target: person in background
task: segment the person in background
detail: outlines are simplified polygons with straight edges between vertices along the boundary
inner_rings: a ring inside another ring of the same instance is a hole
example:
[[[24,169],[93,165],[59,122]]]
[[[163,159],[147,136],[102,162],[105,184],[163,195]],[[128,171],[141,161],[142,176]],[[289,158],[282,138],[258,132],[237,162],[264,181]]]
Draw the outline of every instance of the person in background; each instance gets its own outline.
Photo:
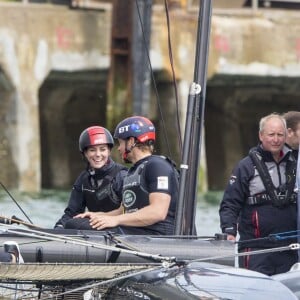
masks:
[[[67,207],[64,212],[63,216],[55,223],[55,228],[79,229],[91,229],[88,219],[74,219],[73,217],[88,210],[94,212],[98,211],[107,212],[116,209],[120,207],[123,182],[123,178],[127,173],[126,167],[113,161],[111,157],[111,151],[114,145],[114,141],[112,136],[106,128],[98,126],[91,126],[84,130],[79,137],[79,149],[86,164],[86,168],[77,178],[73,186]]]
[[[297,211],[296,200],[297,196],[294,191],[296,176],[296,162],[292,154],[292,150],[285,145],[287,131],[285,118],[275,113],[266,116],[261,119],[259,125],[259,145],[251,149],[248,156],[239,161],[234,169],[224,193],[219,210],[221,231],[227,234],[227,240],[236,241],[237,231],[240,237],[238,244],[239,253],[254,250],[265,250],[265,253],[256,255],[247,255],[239,257],[239,266],[269,275],[287,272],[297,260],[297,251],[289,250],[277,252],[266,251],[271,248],[286,246],[296,241],[296,239],[272,239],[268,236],[297,230]]]
[[[287,134],[286,143],[292,148],[293,152],[294,155],[297,160],[298,156],[298,152],[300,140],[300,111],[289,111],[282,115],[285,118],[287,126]]]
[[[287,124],[287,135],[286,144],[291,147],[294,156],[297,161],[298,159],[299,154],[300,132],[300,111],[289,111],[282,115],[285,119]],[[298,210],[297,219],[297,224],[298,234],[300,231],[300,202],[299,185],[300,177],[299,179],[300,173],[300,162],[298,162],[299,165],[297,169],[297,174],[296,187],[295,191],[298,193],[297,206],[297,212]],[[298,262],[300,259],[300,248],[298,251]],[[298,243],[300,243],[300,236],[297,237]]]
[[[22,255],[21,256],[19,245],[14,241],[6,241],[4,244],[4,252],[0,252],[0,262],[13,263],[24,263],[24,261]]]
[[[174,234],[174,225],[176,204],[178,195],[178,177],[173,165],[164,157],[153,155],[155,138],[155,127],[149,119],[141,116],[134,116],[125,119],[118,124],[115,130],[114,137],[118,139],[119,145],[118,149],[124,161],[134,164],[129,170],[124,180],[122,196],[122,207],[112,212],[104,213],[93,213],[89,212],[82,214],[76,217],[82,218],[89,217],[91,226],[95,229],[100,230],[108,230],[124,234],[170,235]]]

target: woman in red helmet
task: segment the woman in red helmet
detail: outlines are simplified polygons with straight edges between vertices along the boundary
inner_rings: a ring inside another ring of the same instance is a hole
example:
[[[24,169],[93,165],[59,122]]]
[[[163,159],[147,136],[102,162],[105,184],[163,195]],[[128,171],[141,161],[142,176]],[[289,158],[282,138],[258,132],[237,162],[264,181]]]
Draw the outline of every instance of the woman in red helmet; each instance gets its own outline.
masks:
[[[79,149],[82,154],[84,160],[87,164],[86,170],[83,171],[76,180],[71,193],[68,205],[64,212],[63,216],[55,223],[55,228],[91,229],[88,219],[74,219],[73,217],[88,210],[94,212],[101,211],[106,212],[120,208],[123,179],[127,172],[127,168],[113,161],[111,157],[111,150],[114,145],[114,141],[112,136],[106,128],[98,126],[93,126],[84,130],[79,137]]]
[[[114,137],[118,139],[119,143],[118,149],[124,161],[134,164],[129,170],[124,180],[122,196],[122,207],[114,211],[107,213],[92,213],[88,212],[77,216],[83,218],[87,217],[90,218],[90,224],[94,229],[103,230],[108,228],[113,231],[126,234],[131,234],[170,235],[174,234],[174,224],[176,204],[178,192],[178,175],[172,164],[164,158],[160,156],[153,155],[155,136],[155,128],[151,121],[146,118],[138,116],[134,116],[126,119],[119,123],[115,131]]]

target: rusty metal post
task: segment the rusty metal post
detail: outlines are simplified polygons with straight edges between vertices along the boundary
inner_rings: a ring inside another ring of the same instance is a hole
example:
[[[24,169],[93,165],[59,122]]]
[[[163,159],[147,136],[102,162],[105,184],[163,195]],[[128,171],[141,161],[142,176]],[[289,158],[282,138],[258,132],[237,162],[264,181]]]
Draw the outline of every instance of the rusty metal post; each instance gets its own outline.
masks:
[[[107,114],[108,126],[112,129],[120,120],[129,115],[134,114],[146,115],[149,109],[150,93],[150,74],[148,58],[150,39],[152,0],[133,0],[123,1],[113,0],[112,28],[111,49],[111,64],[108,82],[108,105]]]
[[[111,39],[111,64],[108,77],[108,89],[107,122],[108,128],[113,129],[118,122],[125,116],[131,114],[132,110],[132,105],[131,101],[132,95],[131,90],[132,82],[131,59],[132,31],[132,17],[133,1],[131,0],[125,1],[113,0],[112,26]]]

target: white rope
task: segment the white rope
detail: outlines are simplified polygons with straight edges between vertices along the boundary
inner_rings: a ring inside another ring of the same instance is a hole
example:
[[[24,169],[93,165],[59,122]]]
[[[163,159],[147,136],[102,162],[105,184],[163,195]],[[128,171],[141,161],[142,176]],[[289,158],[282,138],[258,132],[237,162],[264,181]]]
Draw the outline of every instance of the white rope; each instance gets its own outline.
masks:
[[[277,252],[291,250],[296,250],[300,249],[300,244],[298,243],[294,243],[286,246],[278,247],[277,247],[265,249],[249,251],[237,253],[235,253],[232,255],[217,256],[204,258],[197,259],[191,261],[197,261],[197,262],[201,261],[205,261],[209,260],[226,258],[235,257],[239,257],[251,255],[255,255],[259,254]]]

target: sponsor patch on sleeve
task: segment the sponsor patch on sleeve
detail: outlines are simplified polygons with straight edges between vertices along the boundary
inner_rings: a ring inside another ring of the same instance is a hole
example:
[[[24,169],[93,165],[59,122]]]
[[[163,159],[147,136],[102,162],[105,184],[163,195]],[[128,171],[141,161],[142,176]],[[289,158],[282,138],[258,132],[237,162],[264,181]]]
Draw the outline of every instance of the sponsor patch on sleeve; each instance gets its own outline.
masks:
[[[233,175],[231,176],[229,181],[230,185],[234,184],[237,178],[237,177]]]
[[[166,176],[161,176],[157,178],[157,188],[160,189],[166,189],[167,191],[168,187],[168,177]]]

